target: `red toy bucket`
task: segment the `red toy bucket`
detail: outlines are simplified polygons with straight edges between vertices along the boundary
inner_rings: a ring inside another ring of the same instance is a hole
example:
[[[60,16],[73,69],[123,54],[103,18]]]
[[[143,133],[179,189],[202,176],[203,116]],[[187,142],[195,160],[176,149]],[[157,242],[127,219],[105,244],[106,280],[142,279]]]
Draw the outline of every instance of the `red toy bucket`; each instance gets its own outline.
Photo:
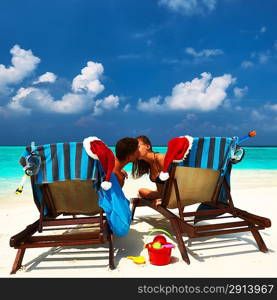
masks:
[[[172,248],[163,247],[159,249],[152,248],[152,243],[150,243],[146,245],[147,250],[148,248],[149,259],[150,263],[154,265],[166,265],[170,263],[171,256],[171,252]],[[169,244],[168,242],[167,244]]]
[[[147,243],[144,247],[148,249],[149,260],[151,264],[156,265],[160,265],[158,266],[170,264],[171,256],[171,251],[175,246],[172,244],[167,242],[166,238],[162,235],[156,235],[151,243]],[[162,229],[153,229],[148,235],[148,236],[154,232],[162,232],[172,239],[174,238],[166,231]]]

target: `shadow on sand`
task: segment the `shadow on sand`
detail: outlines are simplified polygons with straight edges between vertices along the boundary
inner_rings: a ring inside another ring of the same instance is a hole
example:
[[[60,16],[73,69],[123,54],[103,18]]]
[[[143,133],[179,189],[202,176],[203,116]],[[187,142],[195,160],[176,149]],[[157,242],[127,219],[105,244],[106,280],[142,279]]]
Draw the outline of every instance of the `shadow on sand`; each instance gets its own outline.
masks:
[[[53,247],[49,249],[30,261],[24,264],[23,268],[27,273],[33,270],[46,269],[82,269],[109,268],[108,261],[108,254],[109,252],[108,243],[103,245],[56,247]],[[216,237],[204,237],[191,239],[184,235],[185,244],[189,255],[196,260],[202,262],[209,258],[224,257],[260,252],[251,234],[247,232],[244,233],[238,233],[222,235],[218,235]],[[144,248],[146,242],[152,241],[151,236],[147,238],[149,232],[153,229],[163,229],[174,235],[171,227],[169,221],[158,215],[141,216],[134,219],[129,232],[125,237],[114,237],[115,259],[115,267],[119,266],[121,259],[125,258],[130,255],[133,256],[140,256]],[[182,260],[177,245],[175,238],[173,242],[176,246],[175,254],[178,254],[178,257],[172,255],[172,264]],[[139,231],[134,228],[143,223],[145,224],[139,228],[147,228],[147,231]],[[74,264],[64,265],[59,265],[59,262],[65,261],[74,262]],[[58,263],[54,266],[45,264],[43,266],[40,264],[45,263]],[[214,254],[202,254],[211,251],[216,250]],[[207,221],[201,221],[202,225],[209,224]],[[86,264],[77,263],[82,261],[87,261]],[[249,251],[249,245],[254,246]],[[275,252],[269,249],[269,253]],[[268,235],[265,232],[260,234]],[[241,247],[245,247],[244,251]],[[153,235],[160,233],[156,232]]]

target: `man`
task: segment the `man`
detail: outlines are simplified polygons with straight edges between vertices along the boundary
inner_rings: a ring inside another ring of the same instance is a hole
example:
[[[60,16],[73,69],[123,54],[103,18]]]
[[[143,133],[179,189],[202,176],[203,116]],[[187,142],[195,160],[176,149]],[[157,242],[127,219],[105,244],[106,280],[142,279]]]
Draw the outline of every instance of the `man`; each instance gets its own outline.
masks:
[[[127,179],[127,174],[125,170],[123,170],[123,167],[128,164],[128,163],[133,162],[137,159],[139,154],[138,145],[138,140],[134,138],[127,137],[120,139],[116,144],[115,150],[116,154],[115,163],[113,171],[116,176],[121,187],[123,187],[124,183],[126,177]]]

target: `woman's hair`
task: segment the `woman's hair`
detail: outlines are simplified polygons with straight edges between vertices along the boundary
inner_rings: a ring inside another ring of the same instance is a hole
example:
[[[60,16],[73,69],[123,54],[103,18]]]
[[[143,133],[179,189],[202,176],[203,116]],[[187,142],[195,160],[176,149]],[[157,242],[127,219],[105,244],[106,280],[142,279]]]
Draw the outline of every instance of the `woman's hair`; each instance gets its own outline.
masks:
[[[143,175],[145,174],[149,174],[150,170],[150,166],[149,163],[143,160],[136,159],[133,163],[132,168],[132,176],[135,178],[139,178]],[[145,145],[149,145],[150,147],[149,149],[152,153],[152,144],[148,137],[143,135],[136,137],[137,140],[141,140]]]

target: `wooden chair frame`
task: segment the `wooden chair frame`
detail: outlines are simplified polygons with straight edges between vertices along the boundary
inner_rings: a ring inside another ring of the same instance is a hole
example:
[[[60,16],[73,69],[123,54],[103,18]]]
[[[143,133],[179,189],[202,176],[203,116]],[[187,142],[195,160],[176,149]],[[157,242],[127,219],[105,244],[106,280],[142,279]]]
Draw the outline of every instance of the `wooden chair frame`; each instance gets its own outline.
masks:
[[[15,274],[22,266],[23,257],[27,248],[53,247],[58,246],[72,246],[98,244],[105,244],[108,240],[109,246],[109,265],[110,269],[115,269],[114,256],[113,235],[103,211],[99,206],[99,216],[79,216],[71,214],[71,217],[57,219],[56,217],[54,204],[48,184],[43,184],[42,186],[43,200],[40,207],[40,215],[38,220],[28,226],[22,231],[10,238],[10,246],[18,250],[12,267],[11,274]],[[71,225],[85,225],[89,232],[85,232],[62,234],[53,234],[37,236],[33,236],[37,233],[41,233],[51,229],[49,228],[55,226],[55,230],[61,230],[64,232],[65,230],[76,229]],[[45,217],[43,211],[44,213],[45,204],[52,212],[53,217]],[[96,232],[90,231],[88,230],[96,227],[100,229]],[[70,227],[64,227],[66,226],[72,226]]]
[[[214,209],[190,212],[184,212],[185,207],[181,205],[179,190],[177,181],[175,177],[176,166],[173,166],[170,172],[170,177],[164,187],[162,198],[153,200],[138,198],[131,199],[132,203],[132,219],[134,216],[136,207],[141,206],[147,206],[157,211],[162,215],[169,220],[173,231],[176,237],[177,243],[183,260],[190,265],[190,261],[182,235],[184,232],[190,238],[213,236],[227,234],[250,231],[252,234],[257,244],[260,251],[267,252],[268,250],[259,232],[261,230],[271,226],[271,221],[267,218],[255,215],[235,207],[232,200],[230,189],[225,177],[220,177],[213,193],[213,196],[210,202],[204,202]],[[196,225],[196,219],[192,220],[186,220],[186,218],[191,217],[201,218],[201,220],[214,220],[226,218],[238,218],[242,221],[229,222],[217,224],[201,225],[203,226]],[[179,216],[175,214],[167,208],[172,189],[174,189],[176,197]],[[219,194],[223,184],[227,193],[227,203],[225,204],[218,201]],[[227,213],[231,216],[220,216]]]

